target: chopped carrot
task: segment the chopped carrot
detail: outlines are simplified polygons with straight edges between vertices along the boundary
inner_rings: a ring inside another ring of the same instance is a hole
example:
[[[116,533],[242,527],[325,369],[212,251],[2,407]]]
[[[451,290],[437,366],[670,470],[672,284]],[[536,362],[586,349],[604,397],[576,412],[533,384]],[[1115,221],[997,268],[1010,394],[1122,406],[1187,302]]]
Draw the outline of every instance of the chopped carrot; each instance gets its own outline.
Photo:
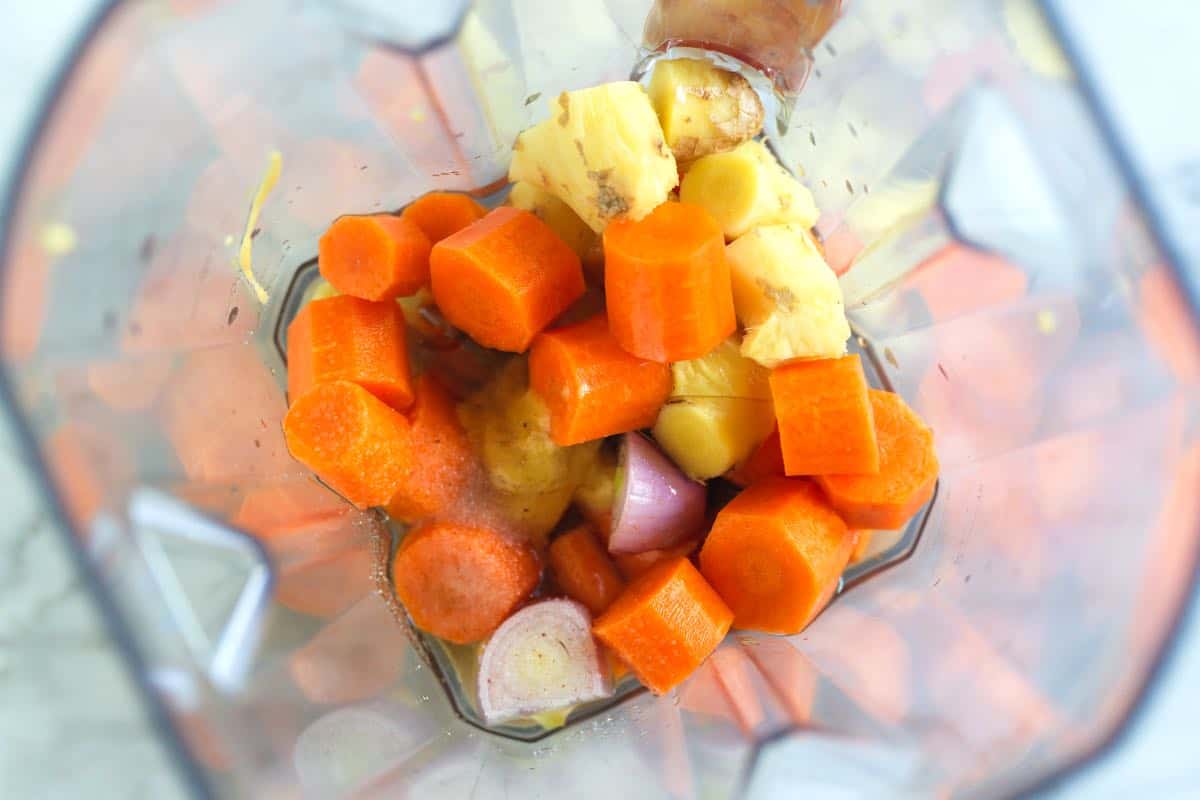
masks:
[[[459,497],[471,477],[474,460],[468,439],[459,422],[453,400],[446,389],[431,375],[425,374],[417,381],[416,400],[409,414],[410,426],[410,460],[400,487],[387,505],[388,514],[399,521],[410,522],[435,514],[445,509]]]
[[[872,531],[868,530],[851,530],[855,537],[854,547],[850,556],[850,562],[853,563],[862,560],[867,554],[870,549],[872,538]]]
[[[548,559],[552,574],[560,589],[569,597],[583,604],[594,615],[598,615],[608,608],[624,588],[624,582],[606,551],[601,547],[589,526],[584,525],[562,534],[549,545]]]
[[[616,220],[607,227],[603,236],[608,317],[614,337],[622,348],[634,355],[654,361],[673,362],[702,357],[733,333],[736,327],[729,267],[725,257],[723,230],[705,209],[687,203],[663,203],[641,221]]]
[[[734,615],[720,597],[686,558],[678,557],[661,563],[632,583],[593,625],[594,634],[615,651],[645,685],[657,694],[663,694],[686,679],[718,646],[728,631]]]
[[[390,301],[399,296],[411,295],[429,282],[429,264],[431,243],[414,221],[390,214],[348,215],[338,218],[319,240],[318,261],[321,275],[341,293],[372,301]]]
[[[356,383],[396,410],[403,412],[413,403],[413,395],[403,313],[395,302],[372,302],[344,294],[308,302],[298,313],[287,329],[288,379],[288,396],[294,402],[316,384],[340,380]]]
[[[803,475],[876,473],[879,469],[879,451],[872,419],[872,406],[868,398],[866,380],[858,354],[851,354],[840,358],[788,362],[774,369],[769,376],[786,474],[796,476]]]
[[[440,522],[427,524],[412,531],[405,537],[393,560],[392,577],[397,595],[417,627],[443,639],[460,644],[476,642],[489,636],[537,586],[540,576],[539,562],[531,550],[506,538],[492,529],[468,525]]]
[[[543,222],[530,212],[503,206],[434,246],[431,259],[432,288],[436,303],[448,321],[483,346],[510,352],[524,352],[539,332],[585,293],[585,286],[579,257]]]
[[[626,579],[631,581],[636,579],[655,566],[663,561],[678,557],[689,557],[700,545],[700,539],[692,539],[669,548],[649,550],[640,553],[628,554],[614,554],[614,560],[620,572]]]
[[[759,445],[747,460],[730,471],[727,476],[730,481],[744,488],[771,477],[781,477],[785,475],[780,436],[777,428]]]
[[[939,468],[933,441],[933,432],[897,394],[873,389],[869,392],[880,455],[880,470],[876,475],[820,475],[817,479],[832,505],[849,525],[859,528],[894,530],[902,528],[909,520],[932,496],[937,479]]]
[[[700,553],[701,571],[735,614],[735,627],[792,635],[804,629],[832,597],[854,545],[853,536],[813,483],[804,479],[775,478],[748,488],[720,511]]]
[[[276,585],[275,598],[282,605],[297,612],[324,619],[330,619],[340,614],[374,589],[372,578],[374,561],[366,543],[361,543],[353,549],[346,550],[334,556],[309,563],[303,563],[280,572]]]
[[[414,222],[425,234],[431,243],[435,244],[487,215],[487,209],[468,195],[455,192],[431,192],[416,199],[403,209],[401,216]]]
[[[307,643],[288,658],[288,669],[293,681],[310,702],[318,704],[347,704],[367,699],[383,692],[399,679],[408,643],[402,629],[381,597],[370,592],[342,615],[323,628]]]
[[[666,364],[643,360],[624,351],[610,333],[607,318],[602,313],[578,324],[541,333],[534,341],[529,360],[530,385],[550,409],[550,432],[555,443],[566,446],[652,426],[671,391],[672,383],[670,367]]]
[[[283,427],[289,450],[296,459],[310,468],[330,486],[360,508],[384,505],[392,498],[408,473],[410,461],[410,426],[408,420],[358,385],[345,381],[335,381],[316,386],[294,402],[284,418]]]

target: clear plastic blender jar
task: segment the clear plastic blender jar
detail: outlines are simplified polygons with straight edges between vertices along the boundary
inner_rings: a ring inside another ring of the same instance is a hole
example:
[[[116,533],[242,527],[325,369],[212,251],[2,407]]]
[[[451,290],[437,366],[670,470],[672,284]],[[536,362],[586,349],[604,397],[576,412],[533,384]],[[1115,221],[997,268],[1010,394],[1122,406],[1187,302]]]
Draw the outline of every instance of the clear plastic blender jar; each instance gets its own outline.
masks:
[[[200,796],[701,797],[783,797],[840,790],[848,796],[1008,796],[1038,786],[1104,744],[1126,718],[1171,633],[1194,572],[1199,464],[1194,390],[1200,353],[1189,307],[1086,108],[1079,84],[1030,2],[836,0],[524,0],[424,3],[174,0],[112,4],[94,20],[56,90],[26,157],[5,239],[0,324],[5,399],[66,537],[187,785]],[[935,429],[943,472],[934,504],[908,531],[881,537],[830,608],[799,637],[734,635],[684,687],[663,698],[635,691],[552,732],[480,731],[452,661],[398,622],[379,574],[397,530],[344,504],[287,455],[279,424],[285,405],[280,331],[310,286],[317,236],[337,214],[392,209],[433,188],[493,197],[503,187],[512,140],[562,91],[642,74],[658,57],[681,54],[708,56],[749,76],[771,109],[770,145],[812,190],[823,213],[818,228],[876,382],[899,390]]]

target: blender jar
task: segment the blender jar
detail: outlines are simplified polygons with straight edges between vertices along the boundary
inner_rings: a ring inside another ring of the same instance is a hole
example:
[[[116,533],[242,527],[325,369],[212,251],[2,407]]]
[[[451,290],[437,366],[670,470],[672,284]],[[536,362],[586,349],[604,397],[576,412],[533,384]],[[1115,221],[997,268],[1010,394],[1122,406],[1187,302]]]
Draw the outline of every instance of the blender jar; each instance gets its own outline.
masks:
[[[1199,465],[1195,393],[1200,351],[1189,307],[1088,112],[1076,78],[1031,2],[837,0],[485,0],[423,4],[332,0],[173,0],[109,5],[92,23],[58,85],[25,158],[5,239],[0,325],[4,397],[66,538],[187,784],[198,796],[470,796],[777,797],[836,790],[855,796],[1004,796],[1028,790],[1093,753],[1122,725],[1171,633],[1194,573]],[[907,532],[880,535],[835,602],[800,636],[733,635],[687,684],[662,699],[637,692],[543,737],[479,731],[450,668],[398,622],[379,572],[398,530],[339,501],[288,455],[280,431],[286,370],[276,336],[304,294],[318,235],[337,214],[392,209],[433,188],[493,196],[503,188],[511,142],[561,91],[644,74],[658,57],[696,53],[744,71],[769,104],[769,144],[815,193],[827,258],[840,277],[855,333],[877,383],[899,390],[935,429],[943,473],[934,503]]]

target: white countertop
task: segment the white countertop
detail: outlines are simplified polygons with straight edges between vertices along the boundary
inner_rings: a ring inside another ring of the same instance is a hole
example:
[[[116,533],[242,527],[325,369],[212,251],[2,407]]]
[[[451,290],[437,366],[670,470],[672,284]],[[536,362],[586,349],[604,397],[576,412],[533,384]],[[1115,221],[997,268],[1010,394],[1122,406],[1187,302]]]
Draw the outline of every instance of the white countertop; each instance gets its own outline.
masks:
[[[0,746],[0,798],[174,798],[182,795],[165,757],[142,716],[122,666],[113,651],[24,472],[5,420],[0,419],[0,494],[5,512],[0,519]],[[1103,798],[1136,795],[1157,798],[1195,796],[1200,782],[1200,767],[1195,756],[1195,723],[1200,710],[1200,654],[1200,614],[1193,614],[1182,639],[1146,707],[1114,755],[1052,792],[1055,797]],[[7,174],[38,97],[71,35],[96,0],[40,0],[0,4],[0,27],[6,41],[0,59],[0,179]],[[1157,13],[1177,31],[1183,23],[1200,20],[1200,8],[1191,0],[1176,0],[1138,11],[1144,20]],[[1194,127],[1188,143],[1200,150]],[[1176,103],[1194,94],[1175,95]]]

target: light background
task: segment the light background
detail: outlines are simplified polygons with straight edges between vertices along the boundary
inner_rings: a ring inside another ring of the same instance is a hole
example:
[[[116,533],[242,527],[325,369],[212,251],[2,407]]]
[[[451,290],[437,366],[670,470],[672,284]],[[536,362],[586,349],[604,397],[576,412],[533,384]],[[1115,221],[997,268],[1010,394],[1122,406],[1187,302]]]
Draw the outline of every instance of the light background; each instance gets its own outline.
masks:
[[[168,799],[182,796],[162,750],[154,740],[124,672],[28,480],[5,419],[0,419],[0,798]],[[1200,3],[1190,0],[1136,4],[1129,0],[1062,0],[1081,42],[1106,55],[1103,77],[1123,115],[1119,127],[1136,149],[1143,171],[1166,185],[1186,166],[1200,163],[1200,131],[1194,101],[1200,81],[1200,58],[1193,47],[1200,39]],[[1056,798],[1145,798],[1200,797],[1200,768],[1195,725],[1200,716],[1200,613],[1192,614],[1181,641],[1144,710],[1113,756],[1053,792]],[[7,179],[39,98],[72,37],[97,0],[15,1],[0,3],[0,27],[6,43],[0,47],[0,180]],[[1195,203],[1200,194],[1193,191],[1191,207],[1173,206],[1172,220],[1200,269],[1200,226]]]

